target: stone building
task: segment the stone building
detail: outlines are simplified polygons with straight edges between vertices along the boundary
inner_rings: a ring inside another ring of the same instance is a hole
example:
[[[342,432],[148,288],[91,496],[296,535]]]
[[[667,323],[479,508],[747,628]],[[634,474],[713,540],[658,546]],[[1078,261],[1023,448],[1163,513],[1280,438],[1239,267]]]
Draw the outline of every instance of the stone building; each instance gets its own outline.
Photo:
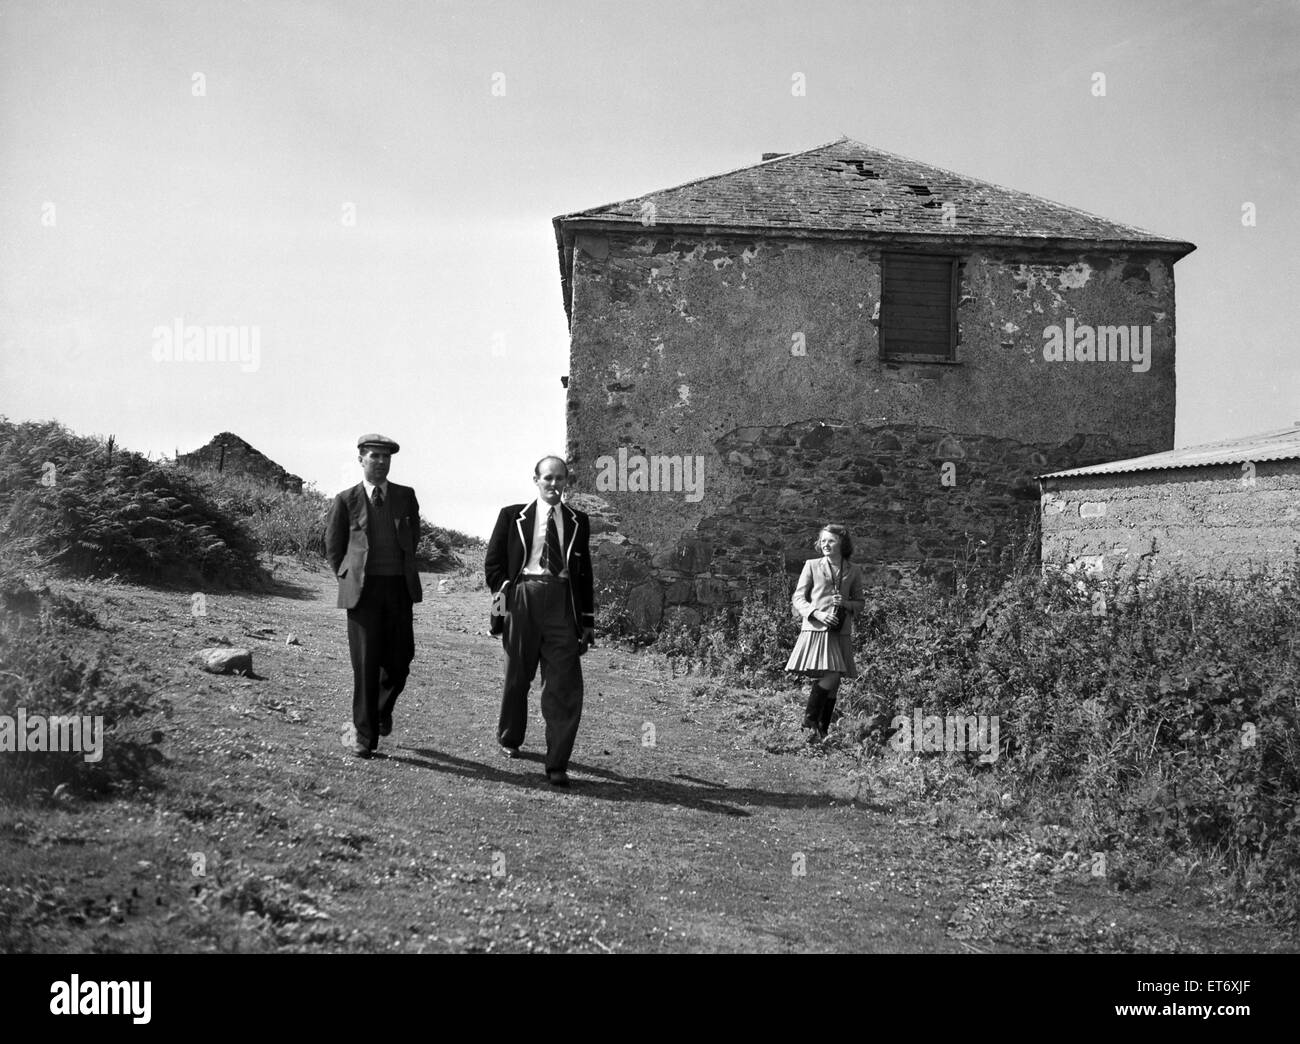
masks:
[[[176,456],[177,464],[191,468],[217,471],[244,476],[269,486],[300,494],[303,490],[303,478],[290,473],[238,436],[229,432],[222,432],[214,437],[209,443],[190,453]]]
[[[734,602],[755,577],[797,572],[824,520],[847,524],[873,583],[947,576],[966,556],[993,553],[1036,517],[1039,474],[1172,447],[1175,403],[1174,264],[1194,246],[842,139],[804,152],[766,155],[759,164],[554,219],[571,345],[567,408],[568,452],[583,505],[598,514],[597,581],[622,590],[637,626],[648,628]]]
[[[1300,425],[1273,432],[1048,474],[1042,477],[1042,551],[1044,564],[1079,567],[1108,576],[1125,576],[1139,570],[1148,575],[1176,573],[1195,579],[1238,577],[1256,571],[1276,574],[1289,569],[1300,551]]]

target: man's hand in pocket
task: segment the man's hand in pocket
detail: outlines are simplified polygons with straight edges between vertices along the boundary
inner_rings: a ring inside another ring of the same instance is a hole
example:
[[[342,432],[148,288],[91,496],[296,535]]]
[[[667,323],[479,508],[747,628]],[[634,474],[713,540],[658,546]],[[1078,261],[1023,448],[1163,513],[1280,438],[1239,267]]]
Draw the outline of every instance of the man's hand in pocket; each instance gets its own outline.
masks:
[[[494,595],[491,605],[491,615],[502,617],[506,616],[506,597],[507,587],[504,587]]]

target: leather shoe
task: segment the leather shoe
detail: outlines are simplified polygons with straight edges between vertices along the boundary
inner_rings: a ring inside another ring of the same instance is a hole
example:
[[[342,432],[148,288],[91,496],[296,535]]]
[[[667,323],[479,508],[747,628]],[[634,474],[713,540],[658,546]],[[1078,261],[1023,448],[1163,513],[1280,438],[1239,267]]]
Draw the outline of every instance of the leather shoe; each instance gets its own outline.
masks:
[[[363,759],[370,759],[372,756],[372,751],[364,742],[358,741],[353,744],[352,752],[354,756]]]
[[[391,717],[386,717],[381,719],[378,729],[378,733],[382,738],[390,735],[392,731],[392,721]]]
[[[508,759],[516,759],[521,755],[518,747],[509,746],[502,744],[500,746],[500,750],[503,756]]]
[[[565,771],[560,770],[554,771],[547,771],[547,778],[549,783],[553,786],[560,788],[566,788],[570,787],[570,780]]]

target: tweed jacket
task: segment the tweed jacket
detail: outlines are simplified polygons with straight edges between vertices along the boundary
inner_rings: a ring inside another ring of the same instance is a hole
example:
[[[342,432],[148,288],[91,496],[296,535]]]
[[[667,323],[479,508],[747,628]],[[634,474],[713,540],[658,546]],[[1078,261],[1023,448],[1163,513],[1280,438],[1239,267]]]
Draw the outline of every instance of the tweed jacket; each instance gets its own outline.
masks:
[[[353,609],[361,598],[369,546],[368,530],[369,518],[369,502],[363,482],[338,494],[331,505],[325,530],[326,557],[339,582],[338,608]],[[398,544],[403,553],[406,584],[413,603],[422,601],[422,591],[415,559],[415,553],[420,531],[419,506],[413,489],[390,481],[387,486]]]
[[[834,587],[831,564],[824,556],[805,561],[791,600],[795,612],[803,621],[801,631],[825,631],[825,625],[812,617],[813,611],[830,609]],[[839,633],[851,636],[853,616],[865,605],[862,570],[850,561],[845,561],[839,573],[841,597],[849,610],[845,624]]]

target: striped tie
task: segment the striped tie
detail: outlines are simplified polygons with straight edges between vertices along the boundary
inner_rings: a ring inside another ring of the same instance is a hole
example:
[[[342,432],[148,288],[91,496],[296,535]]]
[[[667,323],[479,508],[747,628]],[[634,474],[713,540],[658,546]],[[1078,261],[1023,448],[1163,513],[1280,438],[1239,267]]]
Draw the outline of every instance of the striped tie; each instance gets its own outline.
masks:
[[[548,512],[546,535],[546,541],[541,561],[541,565],[544,570],[552,575],[560,575],[563,561],[563,552],[561,546],[555,518],[555,510],[553,506]]]

